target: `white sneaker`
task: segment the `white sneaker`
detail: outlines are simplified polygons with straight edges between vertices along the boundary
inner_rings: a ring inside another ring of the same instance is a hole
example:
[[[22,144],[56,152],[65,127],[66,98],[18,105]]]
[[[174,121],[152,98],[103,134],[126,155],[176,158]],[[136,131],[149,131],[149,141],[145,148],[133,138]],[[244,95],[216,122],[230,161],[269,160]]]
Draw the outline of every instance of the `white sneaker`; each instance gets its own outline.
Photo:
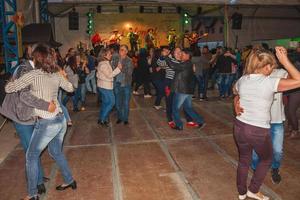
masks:
[[[137,91],[133,91],[134,96],[135,95],[139,95],[139,93]]]
[[[257,193],[252,193],[252,192],[248,190],[247,192],[247,196],[253,199],[260,200],[269,200],[269,197],[266,196],[259,192]]]
[[[149,95],[144,95],[144,98],[151,98],[153,96]]]
[[[155,106],[153,107],[157,110],[159,110],[163,107],[161,106]]]
[[[243,194],[245,195],[239,195],[238,198],[240,200],[245,200],[247,198],[247,194]]]

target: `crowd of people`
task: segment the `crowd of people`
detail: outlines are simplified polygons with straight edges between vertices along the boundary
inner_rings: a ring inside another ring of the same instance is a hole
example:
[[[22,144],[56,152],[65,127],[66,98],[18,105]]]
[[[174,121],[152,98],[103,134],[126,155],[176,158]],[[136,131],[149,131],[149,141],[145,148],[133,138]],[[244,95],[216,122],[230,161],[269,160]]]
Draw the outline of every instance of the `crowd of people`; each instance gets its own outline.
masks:
[[[141,96],[139,88],[143,86],[145,100],[154,97],[153,108],[159,110],[163,108],[162,100],[165,99],[166,125],[175,130],[182,130],[186,127],[199,128],[205,126],[205,120],[193,107],[192,100],[209,101],[208,88],[217,88],[219,100],[234,98],[236,117],[234,124],[234,135],[239,151],[239,163],[237,173],[237,185],[240,199],[246,199],[247,196],[259,200],[265,200],[269,198],[258,191],[271,165],[272,172],[272,181],[277,184],[282,180],[279,171],[283,152],[284,128],[285,115],[287,116],[289,130],[286,136],[291,139],[300,139],[296,112],[300,105],[299,99],[300,75],[300,47],[288,58],[288,52],[282,47],[277,47],[274,51],[261,46],[249,46],[241,51],[220,47],[211,50],[206,46],[194,49],[165,46],[158,48],[142,48],[137,51],[130,51],[127,45],[115,45],[89,50],[70,48],[65,57],[61,56],[60,52],[43,44],[27,45],[24,58],[14,72],[11,79],[5,86],[5,98],[1,99],[0,113],[13,121],[16,131],[20,138],[26,157],[27,190],[29,195],[24,200],[34,200],[39,199],[38,195],[47,192],[44,183],[49,180],[45,175],[40,160],[40,156],[43,150],[48,146],[49,152],[58,165],[65,182],[55,188],[62,191],[68,188],[76,189],[77,185],[62,151],[63,139],[68,126],[72,126],[72,122],[68,108],[68,101],[72,99],[72,108],[74,112],[85,111],[86,107],[86,93],[97,95],[99,106],[98,124],[105,128],[111,125],[110,114],[115,109],[117,118],[115,123],[129,125],[130,101],[132,95]],[[255,171],[249,187],[247,187],[247,178],[249,166]],[[186,120],[185,127],[181,118],[181,109]],[[279,62],[281,69],[275,69]]]

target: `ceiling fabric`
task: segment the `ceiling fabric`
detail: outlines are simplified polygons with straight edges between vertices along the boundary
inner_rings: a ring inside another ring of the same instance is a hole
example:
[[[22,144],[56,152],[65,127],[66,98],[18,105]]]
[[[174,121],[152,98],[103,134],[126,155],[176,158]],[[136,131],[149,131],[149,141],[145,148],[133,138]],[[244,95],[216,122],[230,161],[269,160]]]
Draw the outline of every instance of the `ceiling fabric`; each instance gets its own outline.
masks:
[[[48,0],[49,3],[101,3],[132,3],[136,4],[151,3],[157,3],[176,4],[218,4],[245,5],[300,5],[300,0],[249,0]]]

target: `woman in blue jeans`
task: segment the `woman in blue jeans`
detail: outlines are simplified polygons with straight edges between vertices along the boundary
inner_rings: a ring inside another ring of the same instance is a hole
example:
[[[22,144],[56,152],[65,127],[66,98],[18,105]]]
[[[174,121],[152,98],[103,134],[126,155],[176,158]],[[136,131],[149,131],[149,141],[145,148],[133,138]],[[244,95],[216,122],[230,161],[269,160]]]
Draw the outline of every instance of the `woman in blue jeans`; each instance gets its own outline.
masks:
[[[59,167],[65,183],[56,187],[57,190],[64,190],[68,188],[76,189],[76,182],[73,178],[67,162],[63,153],[62,148],[64,136],[66,132],[66,121],[57,98],[58,92],[60,87],[69,92],[73,92],[73,86],[66,78],[65,73],[58,73],[58,68],[55,63],[53,57],[48,55],[49,50],[47,46],[40,45],[35,48],[39,48],[41,53],[35,67],[36,70],[32,70],[18,79],[8,83],[5,87],[5,91],[8,93],[17,92],[29,86],[33,95],[46,101],[54,101],[57,107],[53,113],[37,109],[34,110],[37,120],[26,155],[26,168],[28,189],[27,187],[28,196],[25,197],[24,200],[35,200],[39,199],[37,192],[38,176],[39,172],[38,167],[39,157],[42,151],[48,146],[49,153],[54,159]]]
[[[99,114],[98,123],[99,124],[103,126],[108,127],[108,122],[109,114],[115,104],[115,98],[113,90],[113,82],[114,77],[120,73],[122,67],[120,63],[118,64],[117,68],[113,70],[110,61],[112,57],[112,55],[109,49],[107,48],[101,50],[99,54],[100,58],[100,61],[98,66],[97,67],[97,84],[99,93],[101,94],[102,104]]]

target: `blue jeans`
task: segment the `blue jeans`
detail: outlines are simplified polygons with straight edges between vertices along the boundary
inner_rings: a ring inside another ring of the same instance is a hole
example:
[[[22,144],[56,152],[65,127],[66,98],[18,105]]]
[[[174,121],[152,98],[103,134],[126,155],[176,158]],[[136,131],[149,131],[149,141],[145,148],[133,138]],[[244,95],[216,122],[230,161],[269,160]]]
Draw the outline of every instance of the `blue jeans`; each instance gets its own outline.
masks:
[[[234,75],[236,74],[224,73],[219,73],[218,75],[217,82],[220,96],[230,96],[231,94],[231,87],[233,83],[234,79]]]
[[[71,120],[67,107],[66,109],[66,105],[65,107],[62,102],[63,91],[60,89],[58,93],[58,100],[60,104],[60,106],[65,117],[67,121],[71,121]]]
[[[95,75],[96,70],[92,70],[87,76],[85,80],[86,87],[89,92],[92,92],[96,94],[97,92],[96,82]]]
[[[98,119],[101,121],[108,121],[108,118],[110,113],[112,109],[115,104],[115,98],[113,90],[103,89],[105,88],[101,88],[97,87],[98,91],[101,95],[102,103],[99,113]]]
[[[209,74],[210,70],[208,69],[204,69],[202,73],[202,75],[197,75],[196,77],[198,84],[198,89],[199,97],[202,98],[206,98],[207,96],[207,90],[208,86]]]
[[[86,89],[85,84],[80,84],[79,83],[78,88],[75,89],[73,95],[71,97],[73,105],[73,110],[78,110],[78,106],[79,102],[80,101],[83,106],[85,103]],[[70,97],[69,95],[66,95],[62,102],[65,107],[67,103],[69,101]]]
[[[130,85],[126,86],[121,86],[121,84],[120,83],[116,83],[115,86],[115,91],[114,89],[116,102],[117,115],[118,119],[123,121],[126,122],[128,121],[129,115],[129,106],[131,95],[131,87]]]
[[[41,153],[48,145],[48,151],[50,155],[56,162],[59,168],[64,179],[64,183],[69,184],[74,181],[67,162],[64,155],[62,146],[67,127],[65,118],[63,114],[59,114],[51,119],[40,119],[36,122],[30,144],[27,151],[26,156],[26,167],[28,190],[28,195],[31,197],[37,195],[38,168],[38,161]]]
[[[183,126],[180,115],[180,109],[182,105],[183,107],[183,108],[188,115],[197,123],[199,124],[203,124],[204,122],[203,118],[196,112],[194,110],[192,107],[192,95],[188,94],[179,93],[175,93],[175,94],[173,102],[173,119],[177,127],[178,127],[182,128]]]
[[[13,123],[17,133],[20,139],[21,144],[25,153],[25,155],[30,144],[30,142],[34,129],[34,125],[25,125],[18,123],[15,122]],[[40,157],[38,160],[37,166],[38,170],[38,174],[37,183],[39,185],[43,183],[44,172],[42,167]]]
[[[271,123],[270,135],[271,133],[273,152],[272,169],[276,169],[280,168],[282,156],[283,154],[283,147],[284,131],[284,127],[283,123],[273,123],[272,125]],[[252,169],[256,169],[256,167],[259,162],[259,158],[255,151],[253,151],[252,158]]]

